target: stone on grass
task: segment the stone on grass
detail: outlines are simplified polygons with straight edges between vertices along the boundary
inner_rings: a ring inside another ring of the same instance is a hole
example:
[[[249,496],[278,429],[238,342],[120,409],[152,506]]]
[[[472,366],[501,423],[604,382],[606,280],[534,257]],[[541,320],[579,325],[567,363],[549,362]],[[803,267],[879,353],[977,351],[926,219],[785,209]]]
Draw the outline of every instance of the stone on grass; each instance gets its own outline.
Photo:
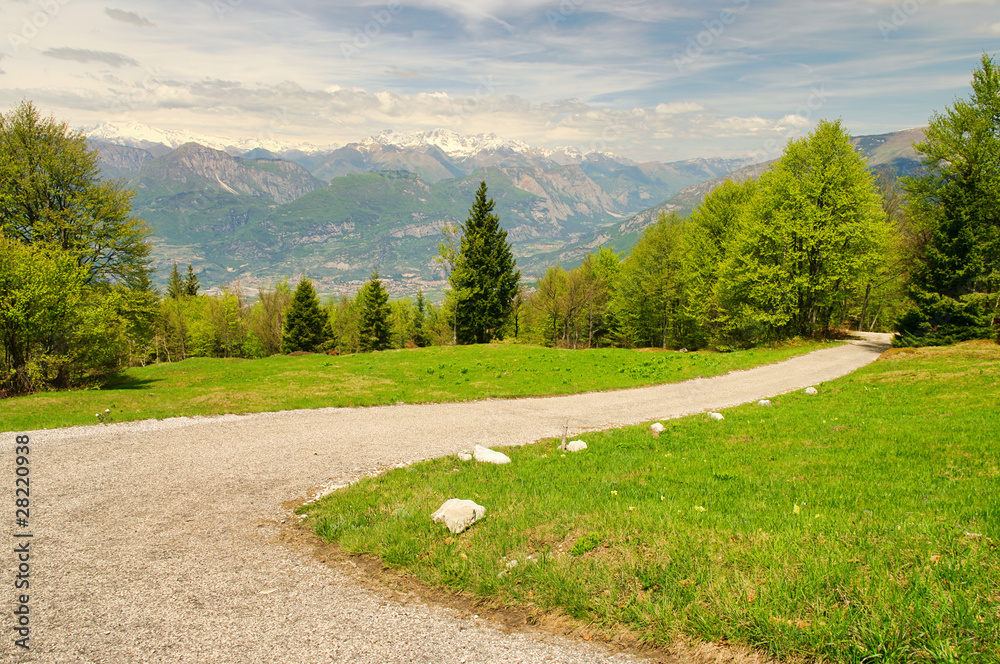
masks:
[[[473,455],[465,451],[463,451],[457,455],[460,461],[470,461],[473,459]]]
[[[511,459],[505,454],[477,445],[474,448],[473,456],[477,461],[486,463],[501,464],[507,464],[511,462]]]
[[[768,407],[772,405],[772,402],[769,400],[761,400],[756,404],[759,406],[763,406]]]
[[[567,444],[566,449],[569,452],[576,452],[584,450],[588,448],[587,444],[581,440],[575,440]]]
[[[657,422],[650,425],[650,429],[655,433],[661,433],[665,428],[662,423]]]
[[[708,414],[708,418],[715,421],[720,421],[725,419],[723,415],[721,413],[713,412],[709,412]]]
[[[804,390],[805,394],[811,395],[815,395],[818,394],[818,390],[814,387],[808,387]]]
[[[457,534],[462,532],[485,515],[485,507],[470,500],[454,499],[446,500],[439,509],[431,515],[433,521],[443,523],[452,533]]]

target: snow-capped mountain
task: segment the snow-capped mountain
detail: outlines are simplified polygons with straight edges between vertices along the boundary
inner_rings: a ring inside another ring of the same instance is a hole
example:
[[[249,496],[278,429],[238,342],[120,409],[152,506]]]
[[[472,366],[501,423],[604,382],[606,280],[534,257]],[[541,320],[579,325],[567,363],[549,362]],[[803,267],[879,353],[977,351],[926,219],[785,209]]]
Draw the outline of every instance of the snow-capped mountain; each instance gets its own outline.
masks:
[[[238,139],[194,133],[188,131],[159,129],[134,121],[124,122],[102,122],[96,125],[81,128],[80,131],[89,138],[114,144],[145,149],[161,145],[173,149],[190,142],[235,155],[242,154],[256,148],[260,148],[277,153],[293,150],[310,153],[335,147],[331,146],[322,148],[306,143],[293,145],[262,137],[246,137]]]
[[[418,150],[422,148],[437,147],[449,157],[455,159],[470,158],[482,152],[493,152],[503,150],[515,153],[525,153],[534,150],[528,144],[518,140],[500,138],[492,133],[464,136],[452,130],[444,129],[437,129],[427,132],[395,132],[387,129],[375,136],[363,139],[359,144],[364,147],[381,146],[392,146],[402,149]]]

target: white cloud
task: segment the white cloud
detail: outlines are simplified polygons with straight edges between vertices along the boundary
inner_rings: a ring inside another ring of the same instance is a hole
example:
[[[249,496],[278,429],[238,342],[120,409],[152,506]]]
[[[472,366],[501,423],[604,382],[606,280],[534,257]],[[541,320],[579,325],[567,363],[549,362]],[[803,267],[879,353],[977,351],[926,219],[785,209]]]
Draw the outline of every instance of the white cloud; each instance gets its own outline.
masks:
[[[670,103],[660,103],[655,108],[656,113],[663,115],[680,115],[700,112],[706,110],[702,105],[694,102],[674,102]]]
[[[630,155],[685,156],[741,152],[769,137],[805,131],[821,117],[842,118],[849,129],[862,128],[870,133],[923,124],[931,113],[965,94],[980,53],[1000,51],[1000,23],[984,20],[984,6],[996,6],[1000,0],[919,0],[919,11],[885,39],[877,25],[894,11],[892,0],[833,0],[822,2],[724,0],[711,6],[693,1],[616,0],[613,4],[581,0],[372,0],[357,2],[224,0],[230,10],[220,15],[207,0],[180,0],[175,4],[130,0],[125,11],[91,0],[67,2],[15,52],[8,48],[0,84],[0,104],[11,106],[27,96],[76,126],[131,118],[156,126],[240,137],[266,132],[288,137],[289,142],[345,143],[388,128],[404,131],[445,127],[465,133],[491,132],[543,145],[601,146]],[[725,8],[747,6],[679,72],[673,58]],[[34,3],[6,1],[13,26],[32,14]],[[341,49],[371,28],[350,59]],[[812,104],[818,89],[826,100]]]

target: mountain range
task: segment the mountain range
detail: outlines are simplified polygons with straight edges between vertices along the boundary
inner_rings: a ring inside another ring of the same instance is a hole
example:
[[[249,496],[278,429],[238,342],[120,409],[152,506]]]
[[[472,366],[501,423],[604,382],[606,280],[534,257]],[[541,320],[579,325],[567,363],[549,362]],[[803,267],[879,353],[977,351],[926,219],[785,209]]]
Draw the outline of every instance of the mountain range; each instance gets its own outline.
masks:
[[[524,276],[533,278],[554,262],[570,265],[601,244],[627,250],[661,211],[690,211],[713,186],[729,178],[755,177],[767,167],[740,159],[695,159],[670,163],[638,163],[611,153],[542,149],[491,134],[464,136],[448,130],[414,133],[385,132],[339,147],[262,145],[159,131],[135,124],[103,125],[87,130],[89,143],[98,150],[103,178],[121,178],[136,190],[133,211],[154,226],[153,254],[157,283],[163,284],[173,262],[192,265],[202,284],[212,289],[238,280],[243,288],[267,287],[286,277],[310,276],[323,293],[352,292],[376,269],[391,291],[398,294],[441,288],[445,277],[435,259],[443,225],[464,221],[480,180],[485,180]],[[855,139],[858,147],[870,153],[870,162],[890,163],[900,171],[915,165],[909,135],[902,133]]]

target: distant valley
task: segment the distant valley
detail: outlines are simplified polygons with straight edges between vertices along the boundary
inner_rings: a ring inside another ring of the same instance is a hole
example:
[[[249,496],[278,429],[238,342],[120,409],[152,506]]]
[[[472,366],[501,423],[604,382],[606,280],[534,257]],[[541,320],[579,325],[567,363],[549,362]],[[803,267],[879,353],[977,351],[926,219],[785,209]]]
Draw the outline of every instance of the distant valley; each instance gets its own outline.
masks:
[[[442,288],[445,278],[434,260],[443,224],[461,222],[466,217],[479,181],[485,179],[524,276],[534,277],[556,261],[570,266],[599,245],[628,249],[661,211],[686,213],[725,178],[757,177],[768,166],[735,159],[699,159],[670,163],[636,163],[614,154],[542,149],[489,135],[463,136],[447,131],[412,134],[385,133],[332,150],[319,151],[254,149],[189,142],[175,145],[105,127],[89,132],[91,145],[99,150],[103,177],[123,179],[135,188],[134,211],[154,227],[153,252],[157,283],[162,284],[173,262],[192,264],[203,286],[215,288],[238,281],[243,288],[269,287],[278,280],[306,274],[323,293],[352,292],[377,268],[395,295]],[[887,164],[903,173],[917,165],[910,143],[920,137],[920,129],[879,136],[859,137],[855,142],[874,165]]]

